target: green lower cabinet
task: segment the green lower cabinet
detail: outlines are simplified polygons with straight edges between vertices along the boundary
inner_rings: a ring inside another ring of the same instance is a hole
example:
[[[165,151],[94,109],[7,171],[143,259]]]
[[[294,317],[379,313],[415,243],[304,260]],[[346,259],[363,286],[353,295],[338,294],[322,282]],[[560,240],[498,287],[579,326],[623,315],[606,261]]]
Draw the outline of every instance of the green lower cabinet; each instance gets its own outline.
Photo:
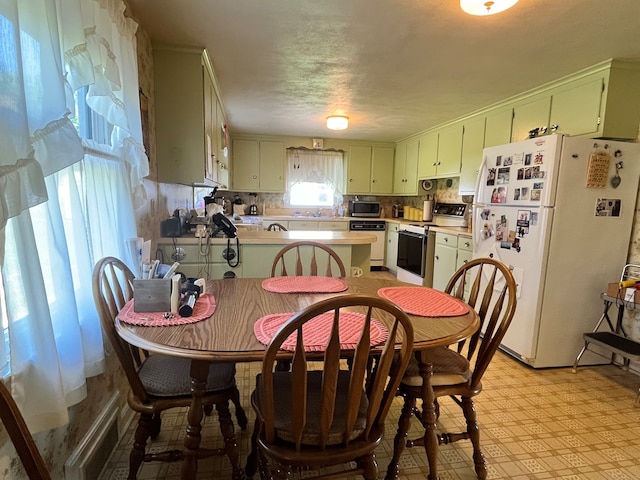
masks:
[[[233,239],[229,246],[218,244],[203,245],[178,243],[175,247],[171,244],[159,243],[158,250],[163,253],[157,258],[163,263],[170,264],[177,260],[180,264],[178,271],[188,277],[211,279],[219,279],[230,276],[243,277],[242,250],[243,246],[240,247],[241,260],[238,265],[238,249]]]
[[[277,254],[285,245],[253,245],[249,244],[242,246],[242,254],[243,276],[246,278],[265,278],[271,276],[271,270],[273,262]],[[347,274],[350,275],[352,263],[352,247],[357,247],[350,245],[331,245],[330,247],[336,252],[344,264]],[[325,274],[324,270],[326,267],[326,260],[325,251],[317,252],[316,260],[321,274]],[[294,259],[286,265],[288,275],[295,275],[295,268]],[[311,257],[303,254],[302,259],[302,263],[306,266],[311,263]],[[332,268],[332,272],[334,276],[339,276],[339,271]],[[306,275],[309,270],[305,270]],[[279,275],[280,271],[275,273]],[[291,258],[295,258],[294,254]]]

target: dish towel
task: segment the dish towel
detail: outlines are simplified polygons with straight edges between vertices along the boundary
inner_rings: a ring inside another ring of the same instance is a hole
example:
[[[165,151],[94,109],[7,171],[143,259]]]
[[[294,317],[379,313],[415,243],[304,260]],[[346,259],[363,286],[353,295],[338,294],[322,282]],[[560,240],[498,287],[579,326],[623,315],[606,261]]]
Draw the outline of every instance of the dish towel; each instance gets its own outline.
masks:
[[[334,312],[330,310],[308,321],[303,328],[303,338],[305,351],[324,351],[333,325]],[[347,350],[355,348],[360,337],[366,315],[354,312],[341,312],[339,320],[340,324],[340,344],[342,349]],[[296,313],[280,313],[267,315],[259,319],[254,325],[254,332],[258,340],[267,346],[274,335],[283,324]],[[389,333],[387,328],[377,320],[371,319],[370,345],[373,346],[383,342],[388,338]],[[296,346],[296,331],[281,345],[281,350],[294,351]]]
[[[198,298],[195,303],[192,315],[189,317],[183,317],[176,313],[170,318],[165,318],[165,312],[134,312],[133,307],[133,299],[126,303],[118,315],[119,319],[126,323],[139,326],[173,326],[194,323],[201,321],[209,317],[214,313],[216,306],[216,301],[213,295],[205,293]]]
[[[426,287],[386,287],[378,290],[378,295],[394,303],[407,313],[418,316],[431,317],[459,316],[468,313],[470,309],[469,305],[458,299],[438,290]]]
[[[262,288],[267,291],[277,293],[335,293],[347,290],[348,286],[344,280],[340,278],[321,276],[279,276],[265,279],[262,283]]]

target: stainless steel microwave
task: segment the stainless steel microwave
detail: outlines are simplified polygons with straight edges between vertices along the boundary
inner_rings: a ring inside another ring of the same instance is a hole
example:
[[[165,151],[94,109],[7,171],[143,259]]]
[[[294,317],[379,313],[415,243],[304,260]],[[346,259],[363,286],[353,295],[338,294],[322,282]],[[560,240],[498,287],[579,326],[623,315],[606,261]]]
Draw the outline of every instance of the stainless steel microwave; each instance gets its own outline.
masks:
[[[380,202],[355,200],[349,202],[349,216],[354,217],[372,217],[376,218],[380,217],[381,211],[381,207]]]

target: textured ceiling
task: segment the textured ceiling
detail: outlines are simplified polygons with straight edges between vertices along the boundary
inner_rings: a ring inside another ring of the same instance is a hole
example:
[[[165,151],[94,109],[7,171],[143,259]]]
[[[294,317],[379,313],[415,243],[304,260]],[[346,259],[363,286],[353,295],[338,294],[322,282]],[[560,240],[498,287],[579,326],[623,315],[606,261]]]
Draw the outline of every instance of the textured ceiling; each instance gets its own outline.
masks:
[[[640,59],[640,0],[521,0],[510,10],[490,17],[475,17],[464,14],[455,0],[127,0],[136,18],[154,43],[205,47],[210,54],[232,132],[383,141],[394,141],[610,58]],[[333,112],[350,116],[350,129],[336,133],[325,128],[325,117]]]

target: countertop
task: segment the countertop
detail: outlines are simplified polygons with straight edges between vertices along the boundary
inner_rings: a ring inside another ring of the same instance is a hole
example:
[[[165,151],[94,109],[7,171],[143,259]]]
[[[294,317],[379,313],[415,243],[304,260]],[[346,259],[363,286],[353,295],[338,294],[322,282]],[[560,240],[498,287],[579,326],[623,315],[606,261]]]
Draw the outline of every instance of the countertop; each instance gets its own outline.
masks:
[[[424,226],[429,225],[431,231],[453,234],[467,237],[471,237],[472,233],[467,227],[449,226],[440,225],[436,226],[429,222],[424,222],[412,220],[403,219],[399,218],[386,218],[385,221],[388,222],[397,223],[401,225],[419,225]]]
[[[372,234],[363,232],[337,231],[312,230],[304,231],[278,231],[256,230],[244,230],[240,229],[238,232],[238,237],[240,244],[249,245],[283,245],[305,240],[318,241],[328,245],[353,245],[370,244],[376,242],[376,236]],[[200,239],[191,234],[184,236],[175,238],[169,237],[161,237],[159,243],[175,242],[177,244],[200,244]],[[226,238],[210,238],[210,244],[226,244],[228,239]],[[229,239],[234,243],[235,239]]]

